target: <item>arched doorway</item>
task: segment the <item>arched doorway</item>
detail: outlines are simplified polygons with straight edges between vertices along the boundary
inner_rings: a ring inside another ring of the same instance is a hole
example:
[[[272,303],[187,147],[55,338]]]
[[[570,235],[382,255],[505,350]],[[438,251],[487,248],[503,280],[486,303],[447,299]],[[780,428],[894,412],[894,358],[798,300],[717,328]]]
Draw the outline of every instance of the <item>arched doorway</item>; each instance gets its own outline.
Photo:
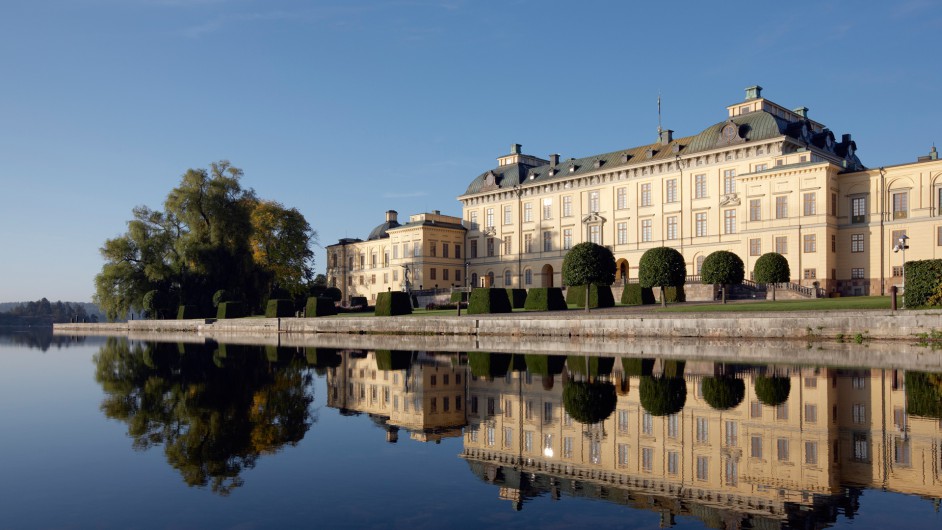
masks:
[[[554,272],[552,266],[546,263],[542,269],[542,287],[554,287]]]
[[[629,278],[629,265],[627,261],[623,258],[616,261],[616,283],[620,283],[622,284],[626,283]]]
[[[482,287],[489,288],[494,287],[494,275],[493,271],[489,271],[486,276],[482,278],[483,282]]]

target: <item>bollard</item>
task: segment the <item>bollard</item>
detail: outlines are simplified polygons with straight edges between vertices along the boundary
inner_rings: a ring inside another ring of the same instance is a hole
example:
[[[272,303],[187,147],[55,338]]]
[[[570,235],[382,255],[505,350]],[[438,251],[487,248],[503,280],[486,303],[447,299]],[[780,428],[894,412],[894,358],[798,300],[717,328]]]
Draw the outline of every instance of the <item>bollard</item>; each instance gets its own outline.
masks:
[[[897,308],[897,300],[898,286],[890,286],[891,302],[891,310],[896,312]]]

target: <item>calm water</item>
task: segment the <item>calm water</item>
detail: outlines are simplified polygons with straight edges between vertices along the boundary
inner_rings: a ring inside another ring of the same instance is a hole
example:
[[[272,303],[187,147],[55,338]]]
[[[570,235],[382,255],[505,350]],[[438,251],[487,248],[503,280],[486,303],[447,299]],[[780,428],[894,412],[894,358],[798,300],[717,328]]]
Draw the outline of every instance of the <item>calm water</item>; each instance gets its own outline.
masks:
[[[942,528],[939,508],[942,485],[942,375],[892,370],[726,364],[639,359],[316,349],[208,344],[145,343],[111,338],[72,339],[7,333],[0,338],[0,528],[424,528],[497,526],[556,528],[602,525],[633,528],[885,528]]]

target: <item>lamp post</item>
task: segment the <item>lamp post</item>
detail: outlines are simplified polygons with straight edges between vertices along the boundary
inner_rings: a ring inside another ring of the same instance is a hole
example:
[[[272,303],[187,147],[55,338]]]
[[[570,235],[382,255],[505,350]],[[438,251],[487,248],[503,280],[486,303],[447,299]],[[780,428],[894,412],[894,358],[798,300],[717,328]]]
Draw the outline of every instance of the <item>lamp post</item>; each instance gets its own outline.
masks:
[[[898,238],[897,243],[893,248],[894,253],[902,251],[902,285],[901,292],[905,295],[905,264],[906,262],[905,251],[908,247],[908,241],[909,237],[904,233]],[[905,297],[904,295],[901,307],[905,308]]]

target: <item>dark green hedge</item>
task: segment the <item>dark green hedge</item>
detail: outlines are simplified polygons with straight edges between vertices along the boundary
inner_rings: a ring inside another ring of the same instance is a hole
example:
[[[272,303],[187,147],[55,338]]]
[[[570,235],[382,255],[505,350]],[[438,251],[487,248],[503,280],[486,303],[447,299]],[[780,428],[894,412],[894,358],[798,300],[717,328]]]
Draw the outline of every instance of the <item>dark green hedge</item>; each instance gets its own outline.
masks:
[[[631,358],[622,358],[622,364],[624,373],[629,376],[651,376],[655,360],[653,359]]]
[[[599,308],[614,307],[615,303],[611,288],[607,286],[600,287],[593,284],[590,289],[590,308]],[[569,286],[567,289],[566,302],[579,307],[585,307],[585,286]]]
[[[310,318],[317,317],[336,315],[337,313],[334,301],[332,299],[324,297],[308,297],[305,310],[305,316]]]
[[[644,410],[655,416],[664,416],[678,413],[683,409],[686,399],[686,385],[684,379],[677,377],[656,377],[646,376],[641,378],[639,389],[640,402]]]
[[[450,303],[466,302],[468,293],[464,291],[454,291],[451,294]]]
[[[611,375],[614,365],[614,357],[571,356],[567,357],[567,365],[569,372],[590,377],[606,376]]]
[[[707,377],[702,382],[702,393],[705,401],[715,410],[728,410],[736,407],[743,401],[745,394],[745,385],[742,379],[730,377]]]
[[[665,296],[667,300],[667,303],[671,303],[684,302],[686,301],[685,291],[684,286],[669,286],[664,288]],[[658,288],[658,293],[660,290]]]
[[[509,354],[505,354],[481,352],[468,352],[468,360],[472,375],[476,377],[494,378],[499,377],[504,377],[510,368],[513,356]]]
[[[279,362],[286,363],[290,362],[296,352],[295,348],[290,348],[281,346],[267,345],[265,349],[267,360],[272,363],[277,363]]]
[[[929,304],[929,298],[936,294],[942,281],[942,259],[918,260],[906,262],[904,266],[905,270],[904,303],[907,308],[921,307]]]
[[[507,291],[502,288],[479,288],[472,291],[469,303],[468,314],[479,314],[508,313],[512,312],[510,301],[507,295]]]
[[[663,369],[663,375],[667,377],[673,377],[682,378],[684,375],[685,365],[685,361],[679,361],[669,360],[667,361],[662,361]]]
[[[577,422],[589,425],[601,422],[608,418],[615,411],[617,399],[615,388],[610,382],[577,382],[569,381],[563,389],[563,402],[564,408],[569,416]]]
[[[323,348],[305,347],[305,355],[308,363],[318,368],[324,368],[337,367],[342,363],[342,358],[335,348]]]
[[[375,313],[376,316],[388,316],[407,315],[412,314],[412,306],[410,298],[407,293],[399,291],[379,293],[376,300]]]
[[[410,351],[394,350],[375,350],[375,356],[378,370],[389,371],[406,370],[411,366],[412,360],[412,355]]]
[[[908,371],[905,375],[905,379],[907,403],[907,412],[913,415],[938,419],[942,418],[942,374]]]
[[[350,299],[350,306],[360,306],[364,307],[368,305],[366,297],[362,296],[352,296]]]
[[[507,288],[506,291],[512,307],[514,309],[521,309],[525,307],[527,297],[527,293],[526,289],[518,288]]]
[[[265,315],[266,318],[276,318],[291,317],[295,316],[294,302],[289,299],[273,299],[268,301],[266,308]]]
[[[200,318],[199,311],[197,307],[192,305],[182,305],[178,307],[177,315],[177,319],[179,320]]]
[[[536,311],[548,311],[567,310],[568,306],[562,294],[561,288],[533,288],[529,289],[524,306],[525,309]]]
[[[223,302],[218,305],[216,319],[224,319],[241,318],[245,316],[243,306],[241,302]]]
[[[622,293],[621,302],[624,305],[651,305],[656,303],[656,299],[652,288],[645,288],[636,283],[634,284],[626,284]]]
[[[790,393],[790,379],[785,377],[774,377],[759,376],[755,379],[754,386],[756,395],[763,404],[770,406],[777,406],[787,401]]]

